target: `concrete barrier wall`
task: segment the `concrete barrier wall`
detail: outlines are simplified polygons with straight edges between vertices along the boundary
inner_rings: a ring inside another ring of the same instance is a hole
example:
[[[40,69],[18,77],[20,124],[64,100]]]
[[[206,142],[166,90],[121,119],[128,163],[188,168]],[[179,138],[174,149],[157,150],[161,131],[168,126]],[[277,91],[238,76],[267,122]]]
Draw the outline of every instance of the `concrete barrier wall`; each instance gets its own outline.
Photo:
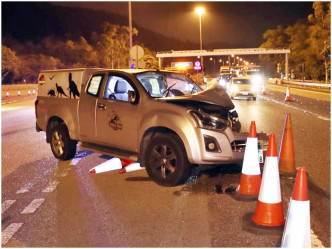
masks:
[[[2,85],[1,88],[1,92],[2,96],[15,96],[22,95],[37,94],[37,92],[38,84],[14,84],[10,85]]]

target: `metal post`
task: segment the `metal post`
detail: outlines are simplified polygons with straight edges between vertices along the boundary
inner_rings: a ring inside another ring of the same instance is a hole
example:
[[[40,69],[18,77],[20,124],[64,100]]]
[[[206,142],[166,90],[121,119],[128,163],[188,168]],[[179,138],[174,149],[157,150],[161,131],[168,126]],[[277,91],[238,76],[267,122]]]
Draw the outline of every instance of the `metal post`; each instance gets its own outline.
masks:
[[[159,66],[160,71],[162,68],[162,62],[160,57],[158,58]]]
[[[285,57],[285,67],[286,81],[290,80],[289,79],[289,72],[288,59],[288,55],[286,52]]]
[[[129,40],[130,38],[129,51],[132,47],[132,42],[133,44],[132,37],[132,16],[131,5],[131,1],[128,2],[129,14]],[[131,68],[132,59],[130,55],[129,56],[129,68]]]
[[[200,30],[200,49],[202,53],[202,20],[201,15],[202,15],[200,12],[199,16]],[[203,70],[203,57],[201,54],[201,62],[202,72]]]

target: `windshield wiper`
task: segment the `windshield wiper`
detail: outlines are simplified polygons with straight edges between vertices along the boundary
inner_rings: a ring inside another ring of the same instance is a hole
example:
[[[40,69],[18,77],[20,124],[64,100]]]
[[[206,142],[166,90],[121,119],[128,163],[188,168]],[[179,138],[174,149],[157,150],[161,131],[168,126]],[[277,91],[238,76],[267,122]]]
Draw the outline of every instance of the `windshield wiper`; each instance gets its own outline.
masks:
[[[169,93],[171,88],[177,84],[175,82],[174,84],[167,88],[163,93],[163,95],[167,92],[166,96],[164,97],[167,97]]]

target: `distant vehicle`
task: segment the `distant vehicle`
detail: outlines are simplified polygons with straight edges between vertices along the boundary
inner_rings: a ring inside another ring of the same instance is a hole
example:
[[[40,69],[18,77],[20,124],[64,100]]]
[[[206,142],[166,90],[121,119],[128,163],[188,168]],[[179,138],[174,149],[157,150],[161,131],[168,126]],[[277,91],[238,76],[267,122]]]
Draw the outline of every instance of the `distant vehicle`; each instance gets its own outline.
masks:
[[[217,80],[218,84],[224,88],[225,89],[227,89],[230,82],[233,77],[236,77],[236,74],[232,73],[224,73],[220,74],[220,75]]]
[[[264,76],[262,72],[258,71],[247,71],[246,73],[246,77],[251,79],[252,83],[257,84],[264,84]]]
[[[231,83],[228,89],[229,94],[232,99],[237,98],[251,98],[256,101],[257,93],[258,93],[260,89],[257,84],[253,83],[252,82],[250,78],[244,77],[236,77],[232,78]]]
[[[230,67],[228,66],[221,66],[220,69],[220,73],[229,73],[230,71]]]

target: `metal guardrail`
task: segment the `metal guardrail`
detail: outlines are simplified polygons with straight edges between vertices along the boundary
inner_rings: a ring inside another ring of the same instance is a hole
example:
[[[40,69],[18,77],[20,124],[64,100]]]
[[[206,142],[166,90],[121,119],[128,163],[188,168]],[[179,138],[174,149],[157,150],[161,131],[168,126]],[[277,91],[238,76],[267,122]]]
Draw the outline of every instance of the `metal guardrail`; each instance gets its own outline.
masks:
[[[331,89],[331,84],[327,84],[311,82],[307,82],[291,81],[282,80],[277,78],[270,78],[267,80],[271,83],[280,84],[286,84],[297,85],[305,87],[314,87],[318,88]]]

